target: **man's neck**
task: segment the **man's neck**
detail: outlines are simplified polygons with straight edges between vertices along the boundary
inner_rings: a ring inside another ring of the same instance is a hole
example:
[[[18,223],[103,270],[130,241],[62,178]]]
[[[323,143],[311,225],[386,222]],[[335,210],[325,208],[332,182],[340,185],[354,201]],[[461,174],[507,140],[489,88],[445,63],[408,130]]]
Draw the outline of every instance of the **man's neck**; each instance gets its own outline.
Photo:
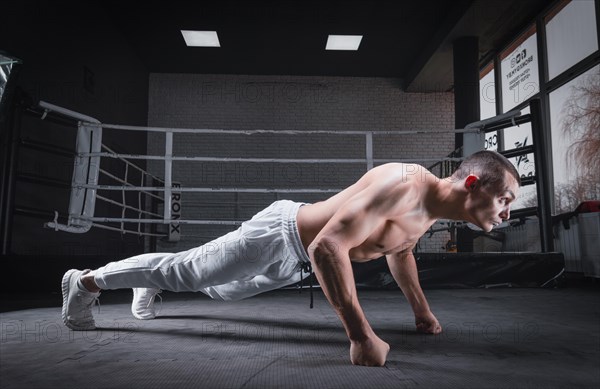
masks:
[[[460,184],[452,181],[449,177],[431,183],[430,190],[426,197],[425,204],[432,218],[439,219],[464,220],[466,215],[465,204],[467,194],[466,190],[463,190]]]

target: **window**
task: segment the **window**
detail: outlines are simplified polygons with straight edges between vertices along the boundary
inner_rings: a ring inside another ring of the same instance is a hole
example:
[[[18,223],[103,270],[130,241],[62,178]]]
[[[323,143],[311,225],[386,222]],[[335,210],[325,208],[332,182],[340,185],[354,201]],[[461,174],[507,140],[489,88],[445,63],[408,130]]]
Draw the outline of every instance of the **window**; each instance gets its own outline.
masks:
[[[500,54],[501,64],[502,86],[502,104],[503,112],[507,112],[516,106],[524,102],[539,92],[539,77],[538,66],[537,37],[535,25],[533,25],[504,51]]]
[[[482,120],[496,116],[495,80],[495,75],[493,62],[490,62],[480,73],[479,90],[480,88],[480,119]],[[498,133],[496,131],[485,134],[485,144],[484,146],[485,150],[498,150]]]
[[[552,142],[552,149],[554,188],[554,210],[556,214],[572,211],[583,200],[600,198],[600,177],[597,171],[600,164],[600,133],[597,126],[600,119],[600,111],[598,111],[598,101],[600,101],[600,66],[597,66],[554,91],[550,95],[550,119]]]
[[[596,29],[596,13],[594,1],[590,0],[580,0],[574,1],[564,0],[545,18],[548,61],[548,75],[550,80],[589,55],[598,49],[598,39]]]
[[[480,80],[479,84],[480,92],[480,118],[481,120],[496,116],[495,80],[494,79],[495,75],[493,62],[484,67],[484,68],[480,73]]]
[[[532,145],[533,143],[531,123],[525,123],[518,126],[507,128],[502,131],[503,135],[504,149],[508,150]],[[517,169],[521,178],[531,177],[535,175],[534,154],[527,154],[510,158],[510,160]],[[520,189],[518,199],[513,205],[513,209],[536,206],[537,200],[536,185],[524,186]],[[521,114],[525,115],[530,113],[529,106],[521,110]]]

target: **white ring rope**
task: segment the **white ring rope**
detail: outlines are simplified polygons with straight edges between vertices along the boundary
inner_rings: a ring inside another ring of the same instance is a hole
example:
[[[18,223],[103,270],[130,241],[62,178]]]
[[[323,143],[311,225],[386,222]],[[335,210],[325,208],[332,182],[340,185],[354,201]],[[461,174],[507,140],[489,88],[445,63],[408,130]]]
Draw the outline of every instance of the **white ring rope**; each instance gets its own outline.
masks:
[[[121,218],[111,218],[114,220],[97,220],[100,222],[117,222],[121,224],[119,228],[96,223],[92,223],[93,227],[115,231],[119,231],[123,234],[132,234],[140,236],[146,236],[165,237],[167,234],[161,234],[145,232],[141,231],[142,224],[146,224],[148,219],[142,219],[143,216],[162,218],[164,215],[144,210],[142,206],[142,196],[146,195],[163,202],[163,197],[157,195],[149,191],[140,191],[138,187],[128,181],[130,167],[140,172],[141,182],[143,188],[146,176],[150,177],[159,183],[164,183],[164,180],[154,175],[137,165],[126,159],[107,146],[102,143],[101,148],[107,151],[124,163],[125,167],[124,178],[121,178],[101,168],[99,169],[99,173],[104,175],[117,182],[124,184],[120,189],[122,193],[122,202],[121,203],[96,193],[96,199],[103,201],[121,208]],[[138,208],[134,207],[127,204],[125,195],[127,191],[138,191]],[[126,209],[138,213],[138,219],[127,219],[125,216]],[[132,230],[125,228],[125,223],[131,223],[131,220],[137,220],[133,223],[137,224],[137,231]],[[86,217],[82,217],[76,220],[90,220]]]
[[[427,130],[376,130],[370,131],[348,130],[270,130],[262,129],[244,130],[222,129],[197,129],[175,128],[151,127],[105,124],[102,123],[97,125],[104,128],[124,130],[157,132],[168,133],[185,133],[208,134],[241,134],[245,135],[260,134],[293,135],[320,134],[353,135],[365,135],[369,134],[382,135],[404,135],[427,134],[453,134],[476,133],[480,132],[479,128],[458,129],[450,130],[437,129]]]
[[[100,173],[101,173],[109,177],[114,180],[123,184],[126,186],[130,187],[135,188],[134,190],[141,188],[136,186],[108,172],[103,169],[100,169]],[[147,191],[141,191],[139,192],[155,198],[162,201],[164,199],[163,198],[152,193]]]
[[[172,156],[150,155],[117,154],[102,152],[87,152],[77,154],[82,157],[105,157],[134,159],[149,160],[177,161],[194,162],[241,162],[264,163],[341,163],[358,163],[363,164],[367,161],[365,158],[345,159],[289,159],[267,158],[229,158],[207,157]]]
[[[108,230],[120,232],[123,234],[127,234],[127,233],[140,236],[148,236],[159,237],[161,238],[166,237],[166,234],[149,233],[130,230],[113,227],[95,223],[92,223],[92,226],[95,227]]]
[[[182,192],[204,193],[205,192],[225,192],[264,193],[336,193],[341,191],[343,189],[320,189],[316,188],[312,189],[295,189],[273,188],[214,188],[192,187],[182,187],[177,189],[177,191]],[[162,187],[145,187],[123,186],[97,185],[87,184],[82,184],[73,187],[77,189],[91,189],[123,191],[134,191],[138,190],[149,191],[166,192],[168,188]]]
[[[339,159],[290,159],[268,158],[228,158],[206,157],[173,156],[122,154],[117,153],[95,152],[86,152],[76,154],[81,157],[99,157],[122,158],[146,160],[181,161],[192,162],[239,162],[262,163],[297,163],[324,164],[335,163],[342,164],[349,163],[364,164],[368,160],[365,158]],[[414,162],[426,162],[449,161],[457,162],[463,160],[463,158],[406,158],[404,159],[372,159],[376,163],[397,162],[401,163]]]
[[[141,214],[150,215],[148,216],[162,217],[162,215],[143,210],[143,209],[130,206],[126,204],[115,201],[98,194],[96,196],[97,200],[98,199],[117,206],[134,211],[136,211]]]
[[[102,144],[101,147],[106,150],[116,158],[120,159],[121,161],[137,170],[143,174],[151,177],[159,182],[164,183],[163,179],[152,174],[137,165],[134,164],[123,157],[122,158],[121,154],[117,153],[106,145]],[[83,156],[82,154],[78,154],[79,156]]]
[[[73,217],[74,220],[90,221],[94,222],[133,223],[158,224],[167,224],[172,222],[174,220],[152,219],[146,219],[124,218],[100,217],[85,217]],[[206,220],[194,219],[192,220],[180,219],[176,222],[180,224],[205,225],[239,225],[243,223],[242,221],[226,220]]]

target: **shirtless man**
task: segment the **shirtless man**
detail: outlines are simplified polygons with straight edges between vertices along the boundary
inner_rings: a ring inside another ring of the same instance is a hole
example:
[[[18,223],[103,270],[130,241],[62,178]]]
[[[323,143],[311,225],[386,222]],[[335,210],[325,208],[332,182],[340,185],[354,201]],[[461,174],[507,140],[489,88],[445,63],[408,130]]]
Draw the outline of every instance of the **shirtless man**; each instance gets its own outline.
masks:
[[[308,263],[312,265],[322,290],[342,322],[350,342],[350,359],[353,364],[371,366],[384,366],[390,346],[376,335],[366,319],[358,300],[350,261],[365,262],[385,255],[392,274],[413,309],[417,331],[438,335],[443,329],[431,311],[419,283],[417,269],[412,251],[418,240],[437,219],[465,220],[487,231],[509,218],[511,203],[515,200],[520,183],[518,172],[510,162],[496,152],[482,151],[468,157],[451,177],[441,180],[419,165],[391,163],[371,169],[353,185],[324,201],[306,205],[287,201],[277,202],[258,214],[237,230],[203,246],[185,252],[172,254],[157,253],[145,254],[109,264],[94,271],[69,270],[63,278],[63,320],[68,327],[75,330],[95,329],[91,308],[101,289],[134,288],[132,311],[135,317],[145,319],[154,318],[153,302],[155,295],[162,289],[177,291],[201,291],[215,299],[230,300],[243,298],[297,282],[299,269]],[[254,248],[258,256],[248,254],[249,248]]]

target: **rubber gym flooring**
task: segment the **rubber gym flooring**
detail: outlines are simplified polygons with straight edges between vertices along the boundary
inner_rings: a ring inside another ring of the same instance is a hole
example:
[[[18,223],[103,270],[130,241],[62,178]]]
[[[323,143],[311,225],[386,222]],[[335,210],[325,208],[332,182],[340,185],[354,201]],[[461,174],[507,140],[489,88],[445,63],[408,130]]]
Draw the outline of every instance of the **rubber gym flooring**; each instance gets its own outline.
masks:
[[[236,302],[215,302],[202,294],[164,292],[158,319],[148,321],[135,320],[130,313],[131,290],[102,292],[100,309],[94,310],[98,331],[74,332],[61,325],[60,294],[3,294],[0,318],[0,388],[221,388],[600,388],[600,287],[595,283],[590,286],[549,289],[520,288],[426,290],[431,307],[445,331],[437,336],[416,334],[410,308],[400,291],[359,290],[359,297],[366,314],[377,334],[392,346],[385,367],[352,366],[349,360],[349,345],[343,327],[320,290],[315,291],[314,309],[309,309],[309,290],[279,290]]]

